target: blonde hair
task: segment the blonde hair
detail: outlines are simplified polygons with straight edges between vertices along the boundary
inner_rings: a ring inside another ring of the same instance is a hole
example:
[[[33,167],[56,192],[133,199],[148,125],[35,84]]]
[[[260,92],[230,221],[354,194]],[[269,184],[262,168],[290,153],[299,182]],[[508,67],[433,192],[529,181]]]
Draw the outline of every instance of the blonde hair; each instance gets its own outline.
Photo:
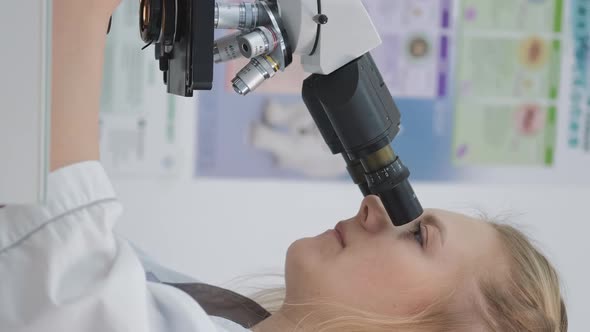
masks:
[[[489,280],[482,281],[481,286],[484,303],[482,315],[488,328],[492,331],[553,332],[566,332],[568,327],[567,311],[561,294],[559,278],[557,272],[548,260],[530,241],[523,233],[509,225],[493,223],[491,224],[498,233],[506,255],[509,261],[509,269],[508,276],[504,276],[504,280],[497,281]]]
[[[285,292],[284,287],[259,292],[251,297],[273,313],[286,306],[307,306],[314,308],[306,318],[306,326],[314,326],[316,332],[339,331],[343,332],[418,331],[447,331],[468,330],[476,324],[481,325],[482,320],[487,331],[552,332],[566,332],[568,325],[566,309],[561,293],[558,274],[546,257],[537,249],[525,235],[514,227],[506,224],[490,223],[499,235],[500,242],[503,246],[508,264],[507,274],[494,279],[487,278],[479,282],[480,300],[475,313],[476,321],[468,313],[448,312],[447,299],[441,299],[417,315],[410,317],[386,317],[332,303],[284,304]],[[335,317],[328,320],[324,317]]]

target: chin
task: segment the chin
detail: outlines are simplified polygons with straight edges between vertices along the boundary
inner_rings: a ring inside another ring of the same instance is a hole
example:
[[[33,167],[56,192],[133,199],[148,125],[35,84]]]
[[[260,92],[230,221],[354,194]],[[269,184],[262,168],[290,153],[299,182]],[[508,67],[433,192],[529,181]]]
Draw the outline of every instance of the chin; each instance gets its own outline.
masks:
[[[313,254],[313,240],[310,238],[304,238],[294,241],[289,247],[287,251],[286,257],[286,261],[287,269],[291,265],[298,268],[303,268],[299,265],[306,265],[308,260]]]
[[[308,275],[314,272],[318,273],[317,270],[319,259],[319,255],[318,245],[315,238],[303,238],[292,243],[287,250],[286,259],[285,272],[286,276],[293,275]]]
[[[285,277],[286,295],[288,300],[293,302],[302,301],[311,294],[315,294],[318,290],[314,289],[316,285],[321,284],[321,279],[324,271],[322,263],[319,256],[319,250],[317,241],[313,238],[305,238],[296,241],[290,245],[287,251],[285,267]]]

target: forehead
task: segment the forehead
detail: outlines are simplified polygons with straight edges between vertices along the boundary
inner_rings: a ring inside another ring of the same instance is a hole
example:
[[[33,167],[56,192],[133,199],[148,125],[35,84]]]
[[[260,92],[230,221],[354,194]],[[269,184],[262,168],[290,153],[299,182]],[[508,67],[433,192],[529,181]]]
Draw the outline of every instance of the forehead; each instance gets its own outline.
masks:
[[[471,269],[485,269],[497,264],[501,261],[503,256],[499,239],[497,232],[488,222],[481,219],[449,211],[441,210],[427,210],[425,215],[426,219],[431,218],[438,220],[444,229],[444,233],[445,240],[441,252],[459,267]]]
[[[446,227],[451,228],[456,232],[462,230],[475,233],[473,234],[493,236],[495,232],[494,228],[486,221],[482,219],[473,217],[463,214],[445,210],[437,209],[427,209],[425,212],[425,219],[429,218],[436,219]]]

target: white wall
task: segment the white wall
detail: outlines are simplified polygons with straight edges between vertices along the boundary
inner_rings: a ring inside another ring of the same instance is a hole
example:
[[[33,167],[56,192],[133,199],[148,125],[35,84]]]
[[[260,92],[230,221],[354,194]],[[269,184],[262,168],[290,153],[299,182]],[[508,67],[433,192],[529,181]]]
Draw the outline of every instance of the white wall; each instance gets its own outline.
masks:
[[[222,285],[233,278],[256,273],[281,272],[286,249],[291,242],[301,237],[317,234],[334,226],[337,221],[355,214],[362,198],[353,186],[345,184],[301,184],[290,182],[251,182],[245,181],[189,180],[183,183],[164,182],[160,180],[117,180],[115,184],[126,209],[119,231],[168,266],[196,277],[206,282]],[[590,228],[588,214],[590,203],[590,189],[572,186],[503,187],[416,184],[415,188],[424,206],[443,208],[466,212],[482,209],[491,214],[512,213],[514,221],[526,226],[525,230],[534,237],[561,272],[564,281],[572,331],[587,331],[586,315],[590,313],[586,301],[590,296],[590,266],[588,256],[590,252]]]
[[[48,140],[46,130],[46,122],[49,112],[49,74],[50,58],[49,45],[51,33],[50,26],[50,2],[46,0],[38,1],[3,1],[0,11],[0,31],[2,31],[2,45],[0,53],[0,62],[2,70],[0,78],[0,140],[0,204],[5,203],[20,204],[37,202],[45,198],[45,182],[47,170]]]

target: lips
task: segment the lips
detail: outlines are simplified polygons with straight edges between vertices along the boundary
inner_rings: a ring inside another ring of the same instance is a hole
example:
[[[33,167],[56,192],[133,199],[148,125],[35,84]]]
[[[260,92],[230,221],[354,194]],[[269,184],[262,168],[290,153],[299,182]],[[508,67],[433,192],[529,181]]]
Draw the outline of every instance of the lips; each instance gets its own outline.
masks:
[[[343,222],[340,222],[336,225],[335,230],[337,235],[342,246],[342,247],[346,247],[346,239],[345,235],[344,226]]]

